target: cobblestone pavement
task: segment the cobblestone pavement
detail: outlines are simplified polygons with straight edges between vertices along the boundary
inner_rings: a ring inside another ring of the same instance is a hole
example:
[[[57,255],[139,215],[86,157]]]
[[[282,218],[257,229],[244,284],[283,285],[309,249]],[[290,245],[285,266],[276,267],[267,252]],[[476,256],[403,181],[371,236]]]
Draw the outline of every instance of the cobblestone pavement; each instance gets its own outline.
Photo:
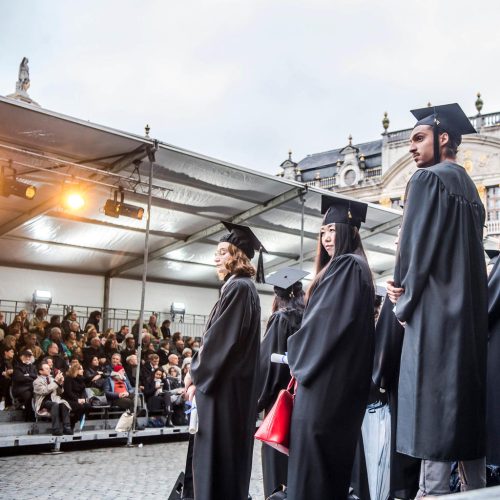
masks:
[[[152,444],[146,443],[141,447],[127,448],[123,446],[118,447],[71,451],[53,455],[37,454],[0,457],[0,496],[1,500],[62,499],[91,499],[95,500],[128,499],[159,499],[166,500],[180,471],[184,469],[187,446],[187,442],[169,442]],[[253,500],[264,500],[260,455],[260,443],[256,442],[254,449],[253,466],[250,490]]]

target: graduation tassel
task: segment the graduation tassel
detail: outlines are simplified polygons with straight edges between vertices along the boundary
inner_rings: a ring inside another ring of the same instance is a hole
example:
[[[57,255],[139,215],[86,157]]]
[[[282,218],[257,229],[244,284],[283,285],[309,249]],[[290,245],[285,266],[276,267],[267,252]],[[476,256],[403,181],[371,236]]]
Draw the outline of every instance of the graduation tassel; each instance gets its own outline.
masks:
[[[436,118],[434,121],[435,121],[433,128],[434,151],[434,164],[436,164],[440,162],[440,157],[439,136],[439,132],[438,128],[439,122]]]
[[[256,282],[261,284],[265,283],[264,267],[263,262],[263,257],[262,250],[263,252],[262,246],[259,251],[258,263],[257,268],[256,278]]]

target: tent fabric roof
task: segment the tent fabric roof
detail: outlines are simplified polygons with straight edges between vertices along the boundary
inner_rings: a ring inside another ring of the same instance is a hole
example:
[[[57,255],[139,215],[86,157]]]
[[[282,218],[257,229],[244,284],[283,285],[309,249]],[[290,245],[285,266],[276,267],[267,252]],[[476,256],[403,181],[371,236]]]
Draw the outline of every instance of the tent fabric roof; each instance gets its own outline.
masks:
[[[0,265],[47,269],[64,272],[86,273],[141,279],[146,220],[107,217],[103,212],[104,201],[111,196],[112,186],[125,186],[125,202],[147,208],[148,151],[155,146],[152,139],[100,126],[6,98],[0,97],[0,165],[7,166],[10,159],[18,177],[37,186],[37,196],[32,200],[0,196]],[[148,279],[204,287],[218,287],[212,263],[214,248],[224,230],[219,220],[229,220],[250,225],[269,252],[264,256],[267,273],[285,265],[298,266],[300,257],[302,196],[304,200],[304,269],[312,271],[318,229],[321,223],[320,200],[324,190],[247,169],[160,142],[154,158],[154,185],[150,227]],[[375,277],[381,279],[392,272],[394,257],[394,239],[401,216],[399,212],[369,204],[367,222],[362,229],[363,240]],[[60,206],[60,195],[63,181],[78,179],[88,196],[84,209],[71,213]]]

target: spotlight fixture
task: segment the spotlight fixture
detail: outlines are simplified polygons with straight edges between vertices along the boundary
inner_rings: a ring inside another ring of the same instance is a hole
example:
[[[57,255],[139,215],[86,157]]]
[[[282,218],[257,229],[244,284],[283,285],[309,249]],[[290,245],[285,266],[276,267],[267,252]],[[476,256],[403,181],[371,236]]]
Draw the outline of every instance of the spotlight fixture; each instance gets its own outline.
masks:
[[[128,217],[137,219],[141,221],[144,214],[144,208],[124,203],[124,191],[121,189],[114,191],[114,198],[107,200],[104,207],[104,211],[105,215],[116,218],[120,216]],[[118,200],[118,191],[120,194],[120,200]]]
[[[0,195],[5,197],[9,197],[11,195],[31,200],[35,197],[36,193],[36,187],[32,185],[23,182],[16,179],[16,171],[12,168],[12,175],[10,178],[6,176],[4,171],[4,167],[2,166],[0,174]]]
[[[62,202],[65,208],[72,210],[78,210],[82,208],[85,204],[85,200],[82,189],[79,185],[74,185],[70,186],[65,186],[62,196]]]
[[[48,311],[52,302],[52,296],[50,291],[44,290],[38,290],[38,289],[33,292],[32,301],[33,311],[35,311],[37,306],[42,305],[46,305]]]
[[[171,304],[170,313],[173,322],[175,322],[175,318],[177,314],[178,315],[180,316],[179,320],[180,324],[184,322],[184,317],[186,308],[184,303],[175,303],[175,302]]]

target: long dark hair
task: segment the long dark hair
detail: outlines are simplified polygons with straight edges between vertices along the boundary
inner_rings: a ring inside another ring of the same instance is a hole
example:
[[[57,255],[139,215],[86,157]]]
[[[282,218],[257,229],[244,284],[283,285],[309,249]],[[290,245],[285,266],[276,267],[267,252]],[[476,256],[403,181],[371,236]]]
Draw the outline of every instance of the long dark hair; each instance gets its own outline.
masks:
[[[307,291],[305,298],[306,303],[322,277],[326,270],[330,261],[338,256],[350,253],[362,256],[366,261],[367,259],[361,240],[358,227],[343,223],[335,223],[335,232],[334,253],[331,258],[324,248],[321,241],[321,231],[318,238],[315,265],[315,276]]]
[[[303,313],[305,306],[305,299],[304,301],[305,294],[303,290],[302,283],[299,281],[292,286],[290,292],[289,289],[285,290],[275,287],[275,297],[272,306],[272,314],[280,309],[293,309]],[[285,292],[289,291],[289,293]]]

